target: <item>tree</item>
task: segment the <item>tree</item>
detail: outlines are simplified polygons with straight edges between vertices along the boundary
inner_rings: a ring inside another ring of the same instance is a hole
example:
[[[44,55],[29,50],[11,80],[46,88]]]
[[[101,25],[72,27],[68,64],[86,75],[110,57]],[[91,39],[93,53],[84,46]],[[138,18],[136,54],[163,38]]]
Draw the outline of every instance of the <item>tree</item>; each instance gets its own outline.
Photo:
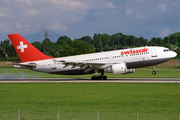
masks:
[[[132,46],[134,46],[134,36],[127,36],[127,45]]]
[[[152,39],[151,37],[151,45],[153,46],[157,46],[157,40],[154,36]]]
[[[107,43],[109,45],[111,40],[111,36],[105,33],[106,34],[100,34],[100,38],[102,47],[103,49]]]
[[[54,52],[54,55],[52,56],[56,57],[60,57],[60,53],[58,51]]]
[[[127,36],[125,35],[123,35],[121,41],[122,47],[127,46]]]
[[[168,37],[164,37],[163,39],[164,43],[165,46],[168,42],[169,44],[169,38]]]
[[[117,42],[118,38],[117,34],[114,34],[113,36],[112,34],[109,45],[110,47],[114,47],[117,43],[118,45],[118,40]],[[119,41],[120,41],[120,40],[119,39]],[[119,43],[120,45],[120,42]]]
[[[89,36],[85,36],[79,39],[86,42],[89,44],[93,44],[92,38]]]
[[[42,46],[41,48],[42,44],[40,42],[36,41],[31,44],[37,48],[37,49],[41,51],[42,50]]]
[[[74,54],[76,55],[90,53],[94,52],[94,51],[88,43],[80,40],[74,40],[71,44],[71,46],[74,50]]]
[[[157,46],[163,46],[163,41],[159,36],[156,40],[157,42]]]
[[[148,40],[143,38],[142,36],[138,39],[139,43],[139,46],[143,46],[148,45]]]
[[[180,55],[180,49],[179,49],[175,52],[177,52],[177,57],[179,57]]]
[[[72,41],[69,37],[65,36],[61,36],[61,38],[60,36],[56,43],[59,45],[61,45],[63,47],[64,46],[72,43]]]
[[[100,43],[100,39],[96,33],[95,33],[93,37],[93,40],[94,48],[99,49],[100,45],[99,47]]]
[[[172,34],[168,37],[170,37],[169,40],[170,38],[170,43],[175,44],[176,42],[176,36]]]
[[[0,49],[4,54],[8,54],[8,55],[14,52],[12,51],[11,47],[10,42],[8,39],[6,39],[2,42],[1,40],[1,44]]]
[[[110,49],[108,44],[106,44],[104,48],[105,51],[109,51]]]
[[[170,49],[171,50],[175,49],[174,48],[172,44],[170,43],[169,45],[168,43],[164,46]]]
[[[74,49],[69,45],[65,45],[63,48],[62,56],[69,56],[74,55]]]

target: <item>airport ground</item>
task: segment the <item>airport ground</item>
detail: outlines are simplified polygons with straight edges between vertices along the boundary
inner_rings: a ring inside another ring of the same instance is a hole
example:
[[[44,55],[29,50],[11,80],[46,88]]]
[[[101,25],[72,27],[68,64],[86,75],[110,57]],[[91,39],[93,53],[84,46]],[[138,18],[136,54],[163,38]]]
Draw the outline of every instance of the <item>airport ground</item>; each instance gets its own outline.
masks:
[[[179,119],[180,99],[180,86],[179,81],[172,83],[128,83],[106,82],[75,82],[71,83],[63,82],[59,83],[55,82],[44,82],[39,83],[35,82],[31,83],[0,83],[0,104],[0,118],[5,119],[10,119],[17,118],[18,107],[21,111],[21,120],[32,119],[37,119],[41,120],[48,119],[56,119],[57,113],[57,109],[58,107],[60,119],[65,120],[69,119],[80,120],[85,120],[97,119],[97,110],[100,114],[100,120],[103,119],[109,120],[112,119],[116,120],[123,119],[131,120],[132,119],[136,119],[137,113],[138,111],[139,115],[139,119],[153,120],[152,119],[160,120]],[[164,79],[171,78],[179,80],[180,76],[180,69],[171,69],[175,67],[176,61],[170,61],[171,62],[166,64],[159,67],[157,65],[157,74],[152,76],[151,72],[152,72],[151,68],[137,69],[135,74],[119,75],[115,75],[108,73],[109,78],[117,79],[129,79],[133,78],[140,79],[144,78],[147,79],[151,78],[160,79],[158,78]],[[63,76],[47,74],[24,70],[18,70],[11,67],[0,67],[0,76],[7,77],[11,79],[14,78],[49,78],[47,77],[54,78],[60,77],[62,79],[64,78],[72,80],[78,79],[85,78],[85,80],[89,79],[91,75],[80,76],[76,76],[69,78],[71,76]]]

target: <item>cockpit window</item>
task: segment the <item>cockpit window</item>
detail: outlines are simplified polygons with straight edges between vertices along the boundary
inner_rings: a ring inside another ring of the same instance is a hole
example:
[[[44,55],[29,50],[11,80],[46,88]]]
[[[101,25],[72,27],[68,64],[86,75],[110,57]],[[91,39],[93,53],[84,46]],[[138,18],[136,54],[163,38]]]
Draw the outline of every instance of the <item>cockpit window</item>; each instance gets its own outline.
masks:
[[[170,50],[168,49],[164,49],[164,52],[168,52]]]

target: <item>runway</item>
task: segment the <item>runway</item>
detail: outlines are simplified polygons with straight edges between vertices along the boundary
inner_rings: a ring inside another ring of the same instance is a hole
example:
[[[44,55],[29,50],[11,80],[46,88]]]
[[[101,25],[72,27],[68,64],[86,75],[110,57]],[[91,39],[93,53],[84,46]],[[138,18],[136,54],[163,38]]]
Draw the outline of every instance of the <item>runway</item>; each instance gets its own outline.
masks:
[[[107,80],[93,80],[86,78],[0,78],[0,83],[44,83],[48,82],[51,83],[55,82],[59,83],[63,82],[70,83],[68,82],[75,83],[86,83],[97,82],[101,83],[106,82],[107,84],[107,82],[111,83],[113,82],[117,83],[119,82],[126,83],[180,83],[180,79],[174,78],[175,79],[171,78],[110,78]]]

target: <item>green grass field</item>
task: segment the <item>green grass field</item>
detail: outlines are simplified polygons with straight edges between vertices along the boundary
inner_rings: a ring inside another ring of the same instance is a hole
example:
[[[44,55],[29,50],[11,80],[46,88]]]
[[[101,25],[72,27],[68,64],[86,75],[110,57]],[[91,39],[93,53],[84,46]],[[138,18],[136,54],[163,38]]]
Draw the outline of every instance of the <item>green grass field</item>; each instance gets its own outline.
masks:
[[[167,84],[165,83],[161,84],[155,83],[1,83],[0,86],[0,118],[3,118],[3,120],[17,118],[17,105],[21,111],[21,120],[27,120],[31,119],[46,120],[56,119],[56,108],[58,107],[60,114],[60,119],[67,120],[71,119],[80,120],[87,119],[85,120],[97,119],[97,107],[100,112],[100,118],[108,120],[109,119],[118,119],[122,117],[127,120],[136,118],[137,108],[140,115],[140,118],[149,120],[156,119],[162,119],[162,115],[164,115],[162,120],[166,120],[178,118],[178,111],[180,108],[180,84],[174,83]],[[149,115],[148,119],[146,117]]]
[[[48,120],[57,119],[57,106],[59,111],[60,120],[88,120],[97,119],[97,109],[100,115],[100,120],[132,120],[136,119],[137,113],[137,109],[139,114],[139,119],[148,120],[172,120],[179,119],[180,102],[180,84],[176,83],[108,83],[0,83],[0,120],[8,120],[17,119],[18,106],[21,112],[20,120]],[[15,69],[11,67],[0,67],[0,78],[89,78],[93,75],[79,75],[75,76],[63,75],[55,75],[37,72],[26,70]],[[165,70],[157,69],[157,75],[152,75],[152,69],[136,69],[136,72],[133,74],[121,75],[114,75],[110,73],[107,73],[108,78],[180,78],[180,70],[176,69],[163,69]]]

